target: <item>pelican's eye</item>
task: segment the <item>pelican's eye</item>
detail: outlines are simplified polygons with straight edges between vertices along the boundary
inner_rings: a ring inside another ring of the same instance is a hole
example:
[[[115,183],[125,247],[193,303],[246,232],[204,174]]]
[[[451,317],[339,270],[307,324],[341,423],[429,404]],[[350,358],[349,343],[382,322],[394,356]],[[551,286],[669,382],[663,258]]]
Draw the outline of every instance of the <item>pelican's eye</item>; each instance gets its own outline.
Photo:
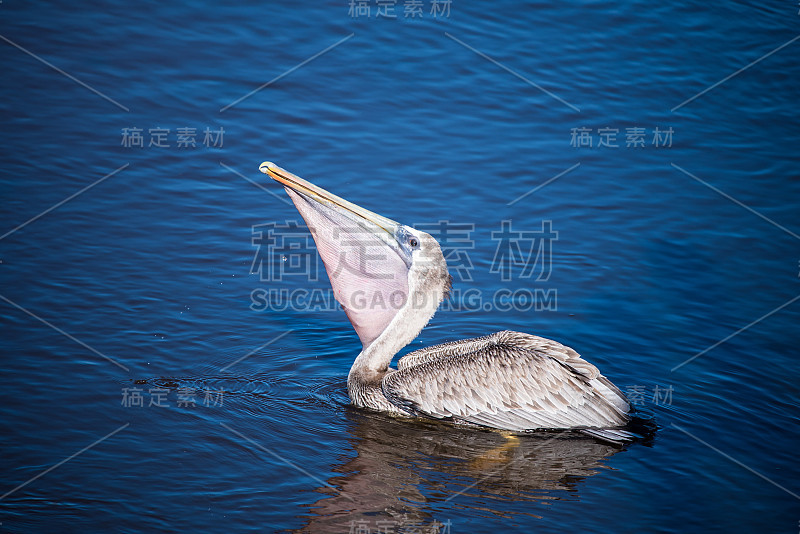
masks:
[[[419,242],[417,238],[413,236],[412,235],[409,239],[409,244],[412,248],[416,248],[419,246]]]

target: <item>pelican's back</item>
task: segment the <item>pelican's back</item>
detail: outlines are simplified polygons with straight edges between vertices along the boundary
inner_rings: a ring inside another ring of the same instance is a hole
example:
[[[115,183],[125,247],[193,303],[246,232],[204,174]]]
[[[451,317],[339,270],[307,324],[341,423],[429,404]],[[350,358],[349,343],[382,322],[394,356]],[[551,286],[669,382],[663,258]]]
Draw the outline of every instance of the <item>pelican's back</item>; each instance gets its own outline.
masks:
[[[438,418],[447,418],[485,426],[516,431],[559,428],[619,428],[629,421],[630,406],[624,395],[590,363],[583,359],[572,349],[552,340],[517,332],[503,331],[484,337],[443,344],[410,353],[398,362],[398,371],[389,374],[383,379],[382,390],[389,401],[408,413]]]

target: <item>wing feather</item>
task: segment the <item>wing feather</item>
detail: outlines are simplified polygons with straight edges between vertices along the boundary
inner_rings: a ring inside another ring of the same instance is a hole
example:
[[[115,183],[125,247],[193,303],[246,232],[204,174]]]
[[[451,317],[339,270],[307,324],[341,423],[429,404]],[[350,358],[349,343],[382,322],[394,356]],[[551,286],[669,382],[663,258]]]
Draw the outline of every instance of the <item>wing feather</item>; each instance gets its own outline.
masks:
[[[436,418],[451,418],[481,425],[518,431],[541,428],[606,428],[623,426],[628,420],[629,405],[623,394],[591,364],[582,359],[575,351],[554,341],[525,334],[507,331],[480,338],[440,345],[411,353],[400,360],[397,371],[387,375],[382,382],[383,393],[389,401],[412,412]]]

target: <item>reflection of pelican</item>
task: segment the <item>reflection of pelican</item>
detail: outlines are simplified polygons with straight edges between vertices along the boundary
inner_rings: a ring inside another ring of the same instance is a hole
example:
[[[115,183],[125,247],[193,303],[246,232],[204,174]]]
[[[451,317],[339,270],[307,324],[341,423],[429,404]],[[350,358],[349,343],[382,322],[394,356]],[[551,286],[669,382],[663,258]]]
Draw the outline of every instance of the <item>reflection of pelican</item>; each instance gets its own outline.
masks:
[[[528,334],[506,331],[479,338],[452,342],[412,352],[399,360],[397,371],[388,367],[395,354],[413,340],[428,322],[451,287],[451,280],[441,249],[433,237],[352,204],[300,178],[268,161],[259,169],[283,185],[308,225],[327,271],[336,296],[364,345],[348,375],[348,391],[353,404],[399,415],[423,416],[516,431],[546,428],[578,428],[607,439],[625,440],[629,433],[612,430],[628,423],[630,407],[624,395],[591,364],[570,348],[560,343]]]
[[[556,502],[577,500],[587,479],[608,469],[606,460],[621,451],[618,447],[593,440],[577,438],[571,433],[548,433],[525,435],[509,440],[495,432],[484,432],[427,421],[388,420],[381,414],[349,410],[346,415],[349,421],[348,440],[355,454],[344,453],[341,463],[332,467],[334,474],[315,490],[322,495],[316,502],[307,504],[308,511],[298,532],[347,532],[362,524],[373,532],[400,532],[403,526],[410,532],[439,532],[432,526],[453,521],[453,532],[465,530],[471,518],[486,514],[513,519],[516,514],[546,518]],[[380,529],[380,525],[393,526],[396,530]]]

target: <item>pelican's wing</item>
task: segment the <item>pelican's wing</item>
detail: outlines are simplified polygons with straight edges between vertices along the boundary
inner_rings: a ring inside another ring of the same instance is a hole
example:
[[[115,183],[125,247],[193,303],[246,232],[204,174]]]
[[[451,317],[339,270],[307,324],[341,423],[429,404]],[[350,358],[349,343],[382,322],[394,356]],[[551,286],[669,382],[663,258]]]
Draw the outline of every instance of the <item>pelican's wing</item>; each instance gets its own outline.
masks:
[[[542,428],[606,428],[623,426],[628,420],[629,406],[624,396],[592,365],[584,360],[574,351],[554,341],[514,332],[501,332],[487,337],[442,345],[408,355],[400,361],[399,370],[386,376],[383,381],[383,393],[391,402],[408,411],[436,418],[451,418],[481,425],[518,431]]]

